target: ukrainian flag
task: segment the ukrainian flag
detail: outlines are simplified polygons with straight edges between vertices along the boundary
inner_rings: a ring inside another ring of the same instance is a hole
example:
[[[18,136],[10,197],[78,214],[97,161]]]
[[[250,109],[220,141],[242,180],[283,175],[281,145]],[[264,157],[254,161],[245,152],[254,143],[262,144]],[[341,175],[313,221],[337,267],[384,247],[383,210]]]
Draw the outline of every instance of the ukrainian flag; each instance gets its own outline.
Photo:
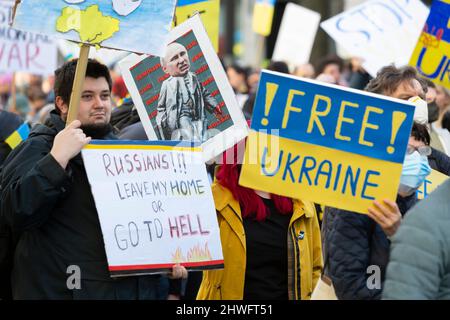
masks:
[[[276,0],[256,0],[254,8],[252,25],[254,32],[255,32],[264,36],[268,36],[271,32],[273,18],[274,12],[274,8]]]
[[[7,138],[6,138],[5,142],[9,145],[12,150],[24,140],[26,140],[30,132],[30,131],[29,127],[27,123],[23,123],[22,125]]]

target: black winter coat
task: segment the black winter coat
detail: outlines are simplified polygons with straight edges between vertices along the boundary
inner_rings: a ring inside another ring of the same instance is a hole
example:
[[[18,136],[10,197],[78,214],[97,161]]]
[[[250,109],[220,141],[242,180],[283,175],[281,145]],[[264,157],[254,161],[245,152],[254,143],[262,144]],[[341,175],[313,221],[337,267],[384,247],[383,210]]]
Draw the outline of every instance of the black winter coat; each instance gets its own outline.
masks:
[[[339,209],[326,207],[324,218],[322,226],[322,238],[324,257],[324,272],[332,281],[338,300],[365,300],[380,299],[387,265],[389,258],[390,242],[381,227],[366,215],[356,213]],[[368,272],[368,267],[373,265],[378,266],[380,271],[380,289],[367,287],[367,280],[374,272]],[[414,194],[406,198],[398,197],[396,201],[403,216],[417,201]]]
[[[56,113],[52,113],[48,126],[38,125],[31,132],[29,138],[12,152],[6,161],[2,179],[1,210],[14,235],[20,236],[15,252],[12,273],[12,289],[13,299],[156,299],[156,293],[154,289],[158,285],[159,277],[128,277],[117,280],[110,278],[108,270],[104,244],[97,212],[88,181],[82,159],[80,154],[70,161],[65,171],[50,154],[55,135],[64,128],[64,123]],[[68,289],[67,282],[72,283],[69,278],[74,272],[69,270],[72,265],[79,267],[81,272],[81,289]],[[104,139],[116,139],[110,133]]]

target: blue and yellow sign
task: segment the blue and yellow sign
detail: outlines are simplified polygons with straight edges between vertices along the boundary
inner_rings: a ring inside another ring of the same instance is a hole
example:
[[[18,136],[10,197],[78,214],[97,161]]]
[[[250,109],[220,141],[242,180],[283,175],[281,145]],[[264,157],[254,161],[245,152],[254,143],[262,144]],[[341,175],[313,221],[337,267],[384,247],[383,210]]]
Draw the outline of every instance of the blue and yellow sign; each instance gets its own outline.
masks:
[[[415,67],[421,74],[437,84],[446,87],[450,89],[450,0],[435,0],[432,4],[428,18],[411,58],[409,64]]]
[[[220,0],[179,0],[177,4],[176,11],[176,17],[177,25],[181,24],[197,12],[200,16],[213,46],[218,53],[219,47],[219,32],[220,10]]]
[[[446,175],[438,171],[434,170],[432,170],[431,174],[427,177],[422,185],[417,191],[417,198],[420,200],[425,198],[429,196],[429,194],[433,192],[436,188],[445,182],[449,177]]]
[[[264,36],[270,35],[272,26],[274,11],[274,7],[277,0],[256,0],[254,7],[253,17],[252,24],[253,31]]]
[[[404,158],[413,120],[414,106],[406,102],[356,90],[301,79],[269,71],[262,71],[260,82],[240,180],[240,185],[290,197],[308,200],[326,205],[362,213],[366,213],[374,200],[390,199],[395,201]]]

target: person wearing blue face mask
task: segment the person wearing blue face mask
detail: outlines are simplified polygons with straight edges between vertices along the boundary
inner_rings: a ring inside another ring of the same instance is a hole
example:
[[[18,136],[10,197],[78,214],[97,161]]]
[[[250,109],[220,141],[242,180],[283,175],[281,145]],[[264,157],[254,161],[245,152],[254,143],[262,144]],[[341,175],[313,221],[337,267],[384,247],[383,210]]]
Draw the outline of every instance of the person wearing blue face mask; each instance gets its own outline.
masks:
[[[386,200],[373,202],[373,207],[368,209],[368,215],[359,214],[341,209],[326,207],[322,227],[322,239],[325,265],[322,279],[326,283],[332,283],[337,299],[352,300],[371,300],[380,299],[384,282],[386,268],[389,258],[391,238],[396,232],[401,224],[402,218],[417,202],[415,191],[422,183],[431,170],[427,158],[430,153],[429,148],[423,148],[412,143],[407,151],[396,201]],[[365,90],[372,92],[385,95],[399,99],[408,100],[415,97],[424,97],[424,91],[419,81],[419,77],[416,70],[411,67],[404,67],[399,69],[393,66],[383,67],[378,73],[377,77],[370,81]],[[378,273],[376,285],[368,285],[375,266]],[[418,120],[422,120],[423,110],[418,110]],[[420,102],[419,98],[414,101]]]

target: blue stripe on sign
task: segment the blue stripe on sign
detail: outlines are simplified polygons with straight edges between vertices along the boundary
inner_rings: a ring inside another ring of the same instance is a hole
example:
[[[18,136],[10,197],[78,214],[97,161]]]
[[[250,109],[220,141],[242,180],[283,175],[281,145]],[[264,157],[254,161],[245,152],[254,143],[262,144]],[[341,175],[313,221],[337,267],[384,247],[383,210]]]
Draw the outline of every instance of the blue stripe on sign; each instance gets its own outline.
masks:
[[[195,4],[201,2],[205,2],[209,0],[178,0],[177,6],[179,7],[182,6],[190,5]]]

